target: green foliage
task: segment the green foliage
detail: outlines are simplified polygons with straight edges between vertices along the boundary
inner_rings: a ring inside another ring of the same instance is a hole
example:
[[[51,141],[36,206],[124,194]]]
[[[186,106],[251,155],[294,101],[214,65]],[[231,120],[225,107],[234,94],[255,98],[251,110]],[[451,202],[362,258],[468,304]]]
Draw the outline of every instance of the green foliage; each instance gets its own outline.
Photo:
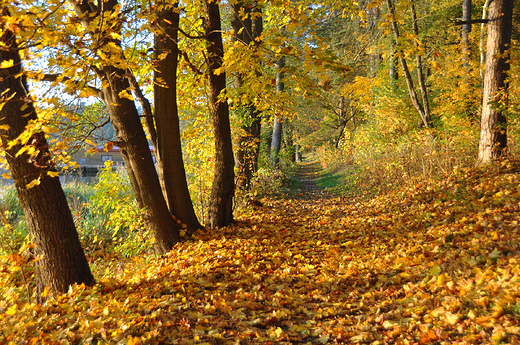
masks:
[[[131,189],[128,176],[122,166],[114,170],[109,163],[105,168],[100,171],[96,185],[91,185],[79,182],[68,183],[63,186],[82,244],[88,256],[95,257],[102,251],[106,253],[115,253],[127,256],[133,256],[153,251],[153,235],[143,227],[143,223],[138,211],[137,205]],[[6,255],[17,252],[23,245],[29,241],[27,225],[14,186],[6,186],[3,190],[2,197],[0,201],[2,225],[0,229],[0,255]]]
[[[153,236],[144,226],[136,201],[131,189],[128,175],[123,167],[118,167],[114,170],[111,161],[107,161],[98,176],[98,181],[94,188],[89,211],[92,217],[87,217],[88,221],[79,230],[84,239],[84,243],[98,244],[102,247],[107,243],[112,245],[114,251],[127,256],[131,256],[146,252],[151,252],[153,245]],[[100,228],[99,221],[103,221]],[[91,227],[96,224],[99,226]]]
[[[263,197],[268,195],[273,196],[277,195],[279,196],[283,194],[283,188],[287,183],[288,180],[285,174],[281,170],[264,167],[259,169],[253,182],[253,190],[255,194]]]
[[[0,233],[0,255],[7,255],[11,253],[16,252],[21,248],[26,241],[28,232],[27,224],[24,215],[24,213],[19,202],[16,190],[12,184],[8,186],[3,186],[0,199],[0,218],[1,222]]]

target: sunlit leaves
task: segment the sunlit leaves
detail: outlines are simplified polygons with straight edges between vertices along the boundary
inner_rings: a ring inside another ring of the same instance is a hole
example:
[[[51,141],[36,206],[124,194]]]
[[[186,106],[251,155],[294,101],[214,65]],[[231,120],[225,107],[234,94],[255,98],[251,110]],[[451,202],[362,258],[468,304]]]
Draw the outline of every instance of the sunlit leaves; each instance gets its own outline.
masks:
[[[108,256],[95,264],[100,283],[92,288],[73,286],[68,294],[57,296],[45,305],[30,305],[11,299],[0,301],[0,323],[8,340],[25,339],[28,335],[37,339],[85,341],[96,335],[105,342],[170,342],[178,338],[183,342],[244,342],[341,343],[374,342],[427,344],[441,341],[483,343],[497,340],[514,343],[520,335],[518,312],[520,263],[518,240],[520,222],[517,218],[520,194],[516,164],[504,163],[499,171],[486,170],[462,171],[438,181],[425,183],[370,200],[329,197],[310,200],[262,200],[264,207],[242,211],[237,225],[216,232],[204,231],[196,233],[193,240],[176,246],[170,253],[161,257],[121,259]],[[22,256],[17,254],[12,264],[18,266]],[[0,282],[5,275],[0,268]]]

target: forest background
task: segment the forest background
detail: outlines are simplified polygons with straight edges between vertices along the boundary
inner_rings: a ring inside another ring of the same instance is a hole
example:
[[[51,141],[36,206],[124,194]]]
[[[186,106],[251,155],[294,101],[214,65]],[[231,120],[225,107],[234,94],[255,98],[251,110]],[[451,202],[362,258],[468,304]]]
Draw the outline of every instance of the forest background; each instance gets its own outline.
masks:
[[[316,157],[329,176],[321,182],[339,195],[364,198],[445,177],[480,163],[479,144],[483,107],[489,1],[448,1],[331,1],[312,3],[306,1],[154,3],[142,2],[20,2],[3,4],[4,46],[14,47],[5,32],[15,35],[23,69],[16,74],[18,79],[28,78],[30,114],[23,131],[3,142],[7,164],[11,156],[40,164],[41,171],[17,187],[29,195],[57,173],[55,168],[72,170],[76,167],[69,154],[81,147],[118,146],[127,150],[126,169],[108,166],[100,173],[97,185],[64,185],[71,218],[90,264],[107,255],[130,257],[167,251],[193,234],[204,224],[212,229],[232,224],[236,209],[247,209],[269,195],[282,195],[300,157]],[[46,232],[35,227],[13,189],[6,188],[2,198],[2,258],[5,269],[3,294],[30,300],[35,288],[37,297],[69,290],[62,277],[51,276],[47,284],[33,280],[37,269],[41,278],[49,274],[39,262],[37,234]],[[520,103],[518,99],[519,9],[509,1],[512,23],[509,29],[511,40],[503,57],[510,65],[506,83],[510,97],[500,98],[491,106],[507,119],[499,126],[507,126],[507,157],[518,159]],[[151,171],[136,159],[151,143],[159,163],[156,183],[145,178]],[[109,118],[118,137],[110,140],[96,134]],[[88,267],[83,264],[77,283],[94,283]],[[19,65],[16,58],[1,58],[4,72]],[[33,145],[39,133],[45,133],[49,146]],[[10,103],[9,87],[2,89],[3,104]],[[181,209],[189,198],[191,209]],[[476,17],[484,22],[466,23]],[[138,120],[128,125],[129,116]],[[47,151],[54,163],[47,163]],[[163,199],[163,207],[153,199]],[[407,74],[403,61],[409,63]],[[7,133],[12,127],[1,127]]]

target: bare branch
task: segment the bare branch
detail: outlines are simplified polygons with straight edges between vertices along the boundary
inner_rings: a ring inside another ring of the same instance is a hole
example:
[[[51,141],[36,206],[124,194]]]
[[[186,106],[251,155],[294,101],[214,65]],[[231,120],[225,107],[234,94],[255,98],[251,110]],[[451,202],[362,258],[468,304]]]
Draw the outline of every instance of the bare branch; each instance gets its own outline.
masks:
[[[203,73],[199,68],[192,64],[187,53],[185,51],[181,51],[181,54],[184,59],[190,68],[195,74],[199,75],[203,75]]]

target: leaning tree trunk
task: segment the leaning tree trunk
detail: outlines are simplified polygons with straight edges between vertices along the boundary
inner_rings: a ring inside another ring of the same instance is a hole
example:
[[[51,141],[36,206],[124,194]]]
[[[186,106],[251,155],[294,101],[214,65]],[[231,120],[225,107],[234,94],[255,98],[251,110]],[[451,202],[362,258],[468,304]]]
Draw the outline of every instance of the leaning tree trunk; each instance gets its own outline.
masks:
[[[418,50],[416,54],[417,82],[418,80],[419,88],[421,93],[423,109],[424,113],[424,118],[426,119],[427,127],[432,127],[429,102],[428,98],[428,94],[426,84],[425,76],[423,72],[423,67],[422,58]],[[413,32],[419,40],[419,31],[417,22],[417,18],[414,1],[411,1],[412,22]],[[417,40],[415,41],[416,48],[418,46]]]
[[[279,155],[281,146],[282,134],[282,119],[280,119],[278,115],[275,115],[273,125],[273,131],[271,145],[271,164],[273,168],[278,168],[279,160]],[[283,77],[283,69],[285,66],[285,57],[282,56],[276,65],[277,70],[276,77],[276,92],[283,92],[284,88]]]
[[[413,80],[408,67],[406,60],[403,55],[398,46],[398,51],[399,59],[403,72],[406,81],[407,87],[412,103],[416,109],[419,114],[422,124],[426,127],[430,129],[433,125],[428,113],[427,115],[423,106],[419,101],[414,85]],[[394,36],[396,42],[399,42],[400,35],[396,19],[395,8],[391,0],[387,0],[387,4],[389,9],[392,29]]]
[[[209,103],[213,122],[215,142],[215,167],[211,194],[209,204],[208,216],[209,228],[219,228],[233,223],[234,169],[234,161],[227,98],[219,99],[219,96],[226,90],[226,78],[225,73],[215,74],[214,71],[222,66],[224,54],[222,39],[219,6],[217,2],[209,0],[203,0],[204,13],[205,17],[204,23],[207,42],[207,56],[209,68],[208,77]]]
[[[134,101],[122,96],[131,92],[131,87],[128,79],[129,71],[117,66],[124,65],[125,59],[121,47],[121,41],[108,33],[95,31],[99,26],[88,25],[96,18],[118,18],[109,14],[118,8],[117,0],[111,0],[105,3],[99,9],[95,4],[88,1],[76,2],[69,0],[85,29],[94,37],[98,38],[99,50],[103,51],[105,57],[95,69],[103,84],[102,97],[108,109],[111,122],[114,127],[117,137],[115,144],[119,147],[129,174],[130,180],[141,214],[146,225],[155,235],[157,251],[163,253],[168,251],[180,240],[179,229],[175,220],[171,215],[164,197],[145,133]],[[105,23],[105,27],[112,32],[119,31],[118,23]],[[118,47],[115,51],[112,47]]]
[[[158,12],[158,24],[160,32],[156,35],[154,53],[156,61],[155,70],[154,97],[154,115],[156,123],[157,141],[156,157],[159,171],[163,184],[163,190],[171,212],[178,220],[187,225],[188,232],[192,233],[201,227],[194,210],[187,183],[182,153],[177,100],[177,70],[179,49],[177,45],[178,39],[179,12],[176,5],[167,5],[162,0],[158,5],[162,10]]]
[[[396,43],[393,38],[391,38],[390,43],[390,52],[391,50],[390,59],[390,63],[389,74],[391,81],[395,87],[397,79],[399,78],[398,73],[397,59],[395,58],[396,53],[395,49]]]
[[[79,240],[70,209],[58,178],[56,169],[51,157],[44,132],[36,131],[26,140],[22,139],[10,148],[10,143],[16,142],[31,121],[37,121],[37,115],[30,96],[27,93],[22,74],[21,61],[14,33],[2,18],[0,24],[3,31],[0,37],[1,46],[0,51],[0,63],[14,61],[13,67],[0,69],[0,93],[2,97],[0,111],[0,134],[2,147],[6,152],[6,157],[27,222],[32,240],[35,245],[35,254],[37,259],[38,292],[47,287],[54,293],[62,293],[68,291],[69,286],[74,283],[90,285],[95,282]],[[17,154],[25,145],[35,150],[34,154]],[[4,18],[8,15],[7,10],[3,9]]]
[[[504,113],[504,109],[507,105],[507,92],[508,88],[507,73],[510,68],[509,57],[506,51],[510,47],[511,39],[513,6],[514,0],[494,0],[490,7],[488,29],[486,65],[484,84],[482,113],[481,120],[481,132],[479,145],[478,164],[480,165],[489,163],[503,156],[507,147],[507,122]]]
[[[257,170],[260,145],[261,121],[261,114],[250,100],[246,100],[240,107],[242,118],[241,132],[238,141],[238,148],[236,154],[236,161],[238,174],[237,179],[237,186],[247,191],[250,187],[252,179]],[[250,43],[255,42],[255,46],[259,46],[255,39],[261,34],[262,28],[262,16],[254,4],[252,9],[241,2],[232,5],[232,19],[231,23],[234,31],[233,41],[241,42],[245,47],[250,48]],[[235,73],[235,86],[239,90],[245,86],[242,73]],[[252,11],[255,15],[252,19]],[[245,92],[240,93],[245,96]]]

